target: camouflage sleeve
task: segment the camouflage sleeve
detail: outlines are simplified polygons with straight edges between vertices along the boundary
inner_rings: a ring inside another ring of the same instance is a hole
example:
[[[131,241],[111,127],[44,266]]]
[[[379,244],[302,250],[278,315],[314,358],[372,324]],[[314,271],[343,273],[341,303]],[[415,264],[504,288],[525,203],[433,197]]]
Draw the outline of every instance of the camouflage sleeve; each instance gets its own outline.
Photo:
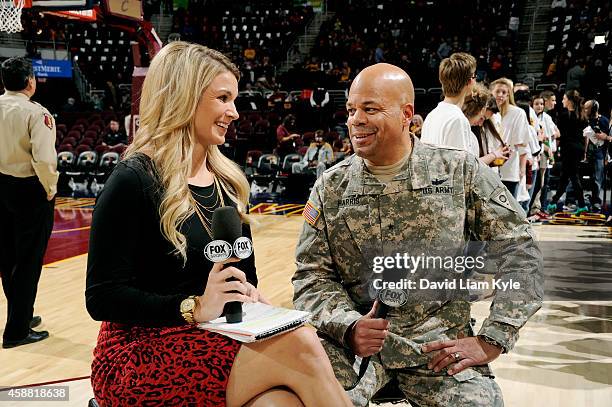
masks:
[[[330,252],[327,229],[325,223],[324,198],[321,193],[323,177],[320,177],[314,187],[304,211],[305,222],[298,243],[296,253],[296,261],[297,269],[292,281],[294,288],[294,304],[297,309],[311,312],[311,323],[321,332],[333,339],[343,346],[349,347],[344,339],[346,331],[362,315],[356,310],[356,306],[341,283]]]
[[[468,197],[468,220],[470,229],[479,240],[487,242],[487,255],[496,265],[493,283],[496,288],[494,300],[491,305],[489,317],[485,320],[479,334],[493,339],[504,347],[504,352],[511,350],[518,339],[518,331],[541,306],[543,295],[543,261],[541,252],[535,240],[534,233],[519,205],[502,183],[498,176],[486,166],[474,160],[471,166],[471,185],[467,185]]]

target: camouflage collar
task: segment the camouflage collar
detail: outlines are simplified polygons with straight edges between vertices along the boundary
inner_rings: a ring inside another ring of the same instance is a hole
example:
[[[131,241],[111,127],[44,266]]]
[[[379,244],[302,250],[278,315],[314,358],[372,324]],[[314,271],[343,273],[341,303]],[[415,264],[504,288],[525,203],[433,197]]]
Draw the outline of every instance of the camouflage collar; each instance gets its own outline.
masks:
[[[349,172],[356,175],[351,178],[347,190],[348,193],[367,194],[380,194],[386,189],[400,190],[411,189],[421,189],[431,184],[427,166],[427,150],[417,137],[412,137],[413,145],[410,157],[400,171],[389,184],[385,189],[385,185],[380,183],[376,177],[367,170],[363,159],[355,155],[350,165]],[[395,181],[405,181],[398,183]]]

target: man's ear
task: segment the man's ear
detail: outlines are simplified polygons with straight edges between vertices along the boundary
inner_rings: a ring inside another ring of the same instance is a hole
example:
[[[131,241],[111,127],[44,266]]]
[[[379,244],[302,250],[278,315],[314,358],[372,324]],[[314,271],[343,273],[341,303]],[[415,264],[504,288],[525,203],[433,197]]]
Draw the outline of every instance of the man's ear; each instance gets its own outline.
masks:
[[[28,91],[33,91],[35,88],[36,84],[36,80],[34,76],[29,76],[27,81],[27,85],[25,89]]]
[[[402,108],[402,113],[403,117],[402,120],[402,124],[405,126],[409,126],[414,115],[414,105],[411,103],[406,103]]]

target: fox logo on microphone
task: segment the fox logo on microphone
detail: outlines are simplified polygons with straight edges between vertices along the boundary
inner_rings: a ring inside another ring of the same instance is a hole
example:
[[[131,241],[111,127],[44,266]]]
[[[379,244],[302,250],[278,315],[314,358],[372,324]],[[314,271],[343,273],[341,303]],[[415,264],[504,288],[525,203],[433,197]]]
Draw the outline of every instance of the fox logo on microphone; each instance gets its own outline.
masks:
[[[228,259],[232,254],[232,246],[228,242],[221,240],[214,240],[207,244],[204,250],[204,254],[207,259],[214,263],[222,262]]]
[[[379,291],[379,300],[386,305],[390,307],[399,307],[407,303],[408,299],[407,291],[396,289],[384,289]]]
[[[253,252],[253,248],[251,240],[247,237],[239,237],[234,243],[233,248],[234,254],[237,258],[244,259],[250,257]]]

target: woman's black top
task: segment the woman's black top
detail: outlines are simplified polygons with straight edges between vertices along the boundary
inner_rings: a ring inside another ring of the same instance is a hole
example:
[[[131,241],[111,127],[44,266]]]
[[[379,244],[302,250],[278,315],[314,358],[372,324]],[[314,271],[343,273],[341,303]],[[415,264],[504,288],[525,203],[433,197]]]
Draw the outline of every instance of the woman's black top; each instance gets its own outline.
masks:
[[[147,326],[165,326],[185,323],[179,311],[180,302],[191,295],[202,295],[213,263],[204,257],[203,248],[212,240],[195,214],[186,220],[181,229],[187,240],[187,260],[184,266],[181,256],[173,254],[174,247],[161,234],[159,210],[161,191],[151,159],[143,154],[138,154],[120,162],[111,175],[97,201],[93,215],[89,247],[86,287],[86,304],[89,314],[96,320]],[[216,190],[214,186],[200,187],[189,185],[194,198],[207,207],[216,201]],[[243,271],[252,285],[257,285],[254,255],[232,265]],[[251,237],[250,228],[243,224],[243,236]],[[224,194],[225,205],[233,205],[232,201]]]
[[[566,109],[559,115],[557,125],[560,132],[560,137],[559,142],[561,150],[561,156],[563,159],[563,154],[568,151],[572,154],[584,151],[585,143],[583,135],[583,130],[586,126],[586,122],[576,116],[575,112],[570,112]]]

